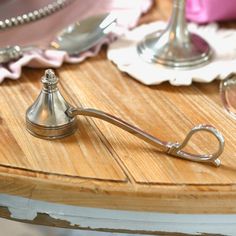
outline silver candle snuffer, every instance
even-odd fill
[[[100,119],[112,124],[124,130],[150,144],[156,147],[167,154],[183,159],[197,162],[210,163],[216,166],[220,166],[220,161],[218,158],[224,150],[224,139],[221,133],[217,129],[210,125],[197,125],[189,132],[182,143],[161,141],[161,140],[124,121],[114,116],[99,110],[91,108],[74,107],[67,102],[61,94],[57,86],[58,79],[53,70],[50,69],[45,71],[45,74],[42,78],[43,87],[37,99],[26,111],[26,128],[34,136],[44,139],[54,139],[66,137],[74,133],[77,129],[77,116],[87,116]],[[193,154],[183,151],[184,148],[191,138],[193,134],[201,131],[205,131],[211,133],[218,141],[218,150],[212,154],[201,155]]]

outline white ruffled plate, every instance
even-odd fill
[[[220,29],[217,24],[211,24],[204,26],[198,26],[195,24],[190,24],[189,27],[190,31],[199,34],[210,44],[214,51],[214,58],[210,63],[202,67],[189,70],[179,70],[173,69],[160,65],[147,63],[139,57],[136,50],[137,44],[139,42],[147,35],[156,31],[165,29],[167,23],[158,21],[150,24],[143,25],[127,32],[125,35],[110,45],[107,54],[109,60],[113,61],[121,71],[127,73],[134,78],[146,85],[152,85],[159,84],[165,81],[169,81],[173,85],[190,85],[192,81],[209,83],[215,79],[222,79],[231,73],[236,71],[236,30]]]

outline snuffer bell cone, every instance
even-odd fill
[[[66,112],[71,106],[64,98],[61,94],[57,86],[58,78],[55,74],[53,70],[49,69],[45,71],[45,74],[42,78],[43,87],[38,97],[34,103],[29,107],[26,113],[26,123],[28,131],[35,136],[42,138],[50,139],[61,138],[69,135],[73,133],[76,129],[76,118],[72,118],[67,116]]]

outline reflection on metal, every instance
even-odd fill
[[[186,0],[173,0],[173,9],[172,16],[166,29],[162,32],[156,32],[148,36],[142,41],[138,45],[137,50],[139,55],[146,61],[152,63],[158,63],[167,66],[175,68],[185,68],[198,67],[209,62],[212,56],[212,51],[210,47],[206,41],[198,35],[190,33],[187,28],[185,16],[185,10]]]
[[[220,86],[220,93],[223,105],[228,114],[234,119],[236,119],[236,74],[234,73],[232,73],[223,80],[221,81]]]
[[[70,135],[75,132],[77,128],[76,121],[76,115],[84,116],[88,116],[100,119],[112,124],[151,144],[167,154],[191,161],[210,163],[219,166],[221,161],[218,158],[224,150],[224,139],[220,132],[212,126],[208,125],[199,125],[190,130],[183,142],[181,144],[177,143],[163,141],[118,118],[114,116],[99,110],[88,108],[75,108],[68,104],[59,91],[57,85],[58,79],[52,70],[46,70],[44,77],[42,78],[43,88],[37,99],[30,108],[26,111],[26,126],[28,131],[32,134],[40,138],[51,139],[61,138]],[[219,145],[217,150],[214,154],[200,155],[188,153],[183,150],[191,138],[193,134],[201,131],[205,131],[211,133],[218,141]]]

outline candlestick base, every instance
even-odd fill
[[[203,65],[209,62],[212,57],[213,53],[208,43],[204,39],[197,35],[189,33],[189,41],[183,43],[183,42],[179,43],[175,40],[171,40],[171,35],[167,35],[165,31],[163,34],[156,34],[148,36],[142,41],[138,44],[137,51],[140,56],[146,61],[150,63],[157,63],[166,66],[183,69],[187,68],[198,67]]]

